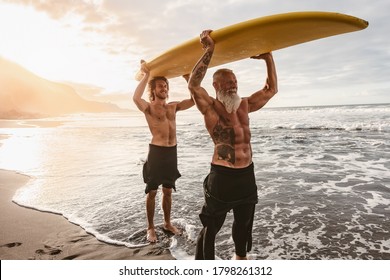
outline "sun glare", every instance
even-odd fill
[[[42,159],[45,155],[43,152],[42,141],[35,140],[34,142],[30,140],[34,138],[33,135],[36,131],[34,128],[24,129],[9,129],[5,132],[12,135],[12,137],[6,140],[0,150],[0,160],[1,166],[9,170],[14,170],[26,172],[27,171],[31,173],[37,169],[42,163]]]
[[[54,81],[66,81],[101,86],[105,92],[122,92],[134,85],[132,74],[137,71],[129,69],[130,65],[125,64],[130,59],[121,55],[112,55],[107,49],[110,39],[109,35],[102,33],[86,32],[83,28],[81,16],[70,15],[58,20],[54,20],[44,13],[36,11],[32,8],[19,5],[0,3],[0,33],[2,37],[0,45],[0,56],[15,62],[41,77]]]
[[[67,60],[59,54],[64,54],[64,48],[71,43],[71,38],[59,24],[48,18],[45,14],[36,12],[31,8],[20,6],[10,6],[6,5],[0,9],[0,31],[3,38],[0,48],[0,53],[7,58],[20,64],[37,74],[50,78],[58,77],[61,73],[60,65]]]

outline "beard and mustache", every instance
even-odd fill
[[[224,105],[227,112],[229,113],[236,112],[240,105],[241,101],[241,97],[238,95],[237,94],[237,89],[231,89],[226,91],[222,90],[218,91],[217,94],[217,99]]]

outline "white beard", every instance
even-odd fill
[[[239,97],[234,90],[234,94],[231,92],[226,93],[226,92],[219,91],[217,94],[217,99],[224,105],[227,112],[229,113],[236,112],[240,105],[241,101],[240,95]]]

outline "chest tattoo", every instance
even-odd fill
[[[214,127],[213,132],[213,138],[215,142],[217,151],[218,159],[227,161],[233,163],[235,163],[235,151],[234,147],[235,141],[235,136],[234,129],[231,127],[224,127],[219,124],[218,124]]]

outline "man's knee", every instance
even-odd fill
[[[162,189],[163,195],[166,196],[171,196],[172,194],[172,188],[168,188],[163,186]]]
[[[155,199],[157,192],[157,190],[152,190],[147,193],[147,198],[150,199]]]

